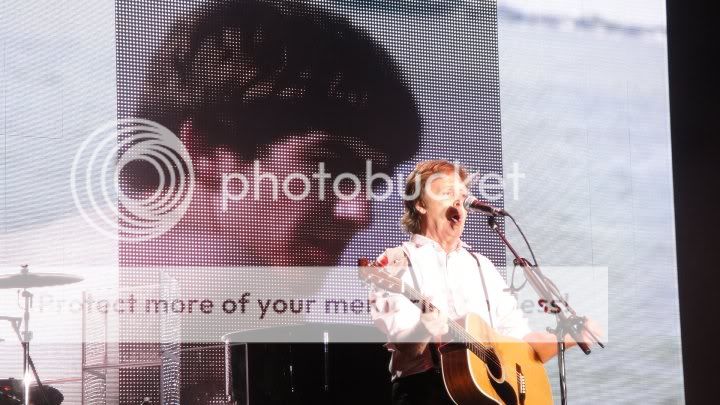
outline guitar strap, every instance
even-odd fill
[[[408,264],[408,268],[413,282],[413,286],[416,290],[420,291],[419,286],[416,275],[415,274],[410,256],[405,246],[401,244],[401,248],[406,259]]]
[[[433,369],[437,372],[441,372],[440,357],[438,347],[436,343],[430,342],[428,346],[432,361],[433,365]],[[417,291],[421,291],[420,288],[409,253],[404,245],[401,245],[401,248],[406,259],[408,264],[408,268],[413,282],[413,286]]]
[[[488,314],[490,326],[494,329],[493,319],[492,314],[489,298],[488,292],[485,279],[483,273],[479,260],[476,254],[470,252],[471,255],[475,260],[477,264],[479,272],[484,293]]]

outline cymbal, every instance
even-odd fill
[[[82,281],[83,277],[68,274],[56,273],[36,273],[22,272],[18,274],[14,274],[0,275],[0,289],[17,288],[32,288],[53,286],[70,284]]]

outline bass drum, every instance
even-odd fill
[[[330,404],[367,404],[390,403],[391,387],[388,366],[390,355],[382,343],[386,337],[374,327],[338,324],[306,324],[301,326],[272,328],[231,333],[223,337],[226,351],[226,392],[229,404],[241,405]],[[354,341],[379,343],[342,343]]]

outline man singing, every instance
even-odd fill
[[[388,249],[377,260],[405,283],[416,288],[431,301],[436,310],[422,311],[405,296],[376,289],[371,292],[372,316],[377,326],[387,334],[389,342],[386,346],[392,354],[390,365],[393,383],[392,400],[393,405],[442,404],[453,404],[444,386],[438,367],[437,355],[429,343],[448,333],[448,319],[458,320],[471,312],[479,315],[501,335],[524,340],[534,349],[539,360],[545,362],[557,354],[557,344],[555,336],[545,332],[532,332],[517,305],[516,299],[505,291],[507,285],[488,258],[469,251],[470,247],[461,240],[467,213],[462,203],[468,195],[466,170],[444,160],[420,162],[406,180],[406,197],[402,225],[413,236],[399,247]],[[592,342],[590,335],[583,335],[584,341]],[[577,344],[568,337],[568,346]]]

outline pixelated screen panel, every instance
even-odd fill
[[[117,8],[118,30],[118,115],[151,119],[167,127],[204,156],[195,165],[197,183],[192,210],[169,236],[141,246],[121,246],[121,261],[128,264],[241,265],[318,265],[353,264],[355,256],[375,256],[384,248],[407,238],[398,225],[402,207],[397,188],[416,161],[439,157],[455,160],[481,173],[502,173],[495,7],[491,1],[474,5],[349,5],[338,1],[313,4],[237,2],[224,6],[195,2],[119,2]],[[373,171],[393,175],[395,190],[381,201],[340,201],[332,196],[331,180],[326,181],[326,198],[319,202],[316,175],[320,161],[329,175],[366,172],[366,159],[373,160]],[[297,204],[282,193],[275,199],[272,180],[262,179],[258,189],[251,187],[241,202],[221,202],[222,174],[242,172],[257,159],[260,174],[275,173],[279,182],[298,172],[312,179],[308,197]],[[466,241],[502,265],[505,252],[482,236],[488,228],[471,219]],[[351,181],[342,181],[338,188],[352,188]],[[142,190],[142,185],[132,184],[128,190]],[[290,186],[300,186],[300,181],[291,181]]]
[[[496,10],[494,2],[355,3],[351,2],[203,2],[197,1],[133,2],[117,1],[118,91],[118,115],[122,118],[145,118],[162,124],[180,137],[192,157],[196,181],[193,201],[184,217],[170,232],[144,243],[120,243],[121,286],[157,283],[157,274],[136,271],[137,266],[315,266],[354,265],[359,257],[376,257],[386,248],[408,239],[399,222],[404,207],[400,194],[404,179],[417,161],[442,157],[459,162],[476,172],[502,173]],[[373,184],[371,191],[388,196],[368,201],[364,184],[357,198],[339,198],[328,179],[325,197],[313,175],[321,162],[329,175],[366,173],[369,159],[374,171],[392,175],[392,186]],[[274,196],[272,180],[265,178],[240,201],[223,201],[223,191],[238,194],[241,183],[223,183],[223,173],[273,174],[281,181],[300,172],[312,180],[307,198],[297,202],[281,192]],[[465,241],[501,266],[505,259],[504,249],[480,220],[472,217],[466,224]],[[183,384],[189,384],[201,375],[223,376],[219,357],[210,354],[201,365],[186,357],[183,367]],[[131,193],[143,194],[158,181],[150,167],[127,168],[125,188]],[[359,283],[326,274],[329,289],[366,289]],[[181,284],[192,285],[194,279],[207,279],[207,271],[176,275]],[[355,185],[346,178],[335,187],[347,197]],[[298,195],[302,180],[288,181],[289,190]],[[280,273],[272,279],[279,285],[294,282]],[[141,325],[123,325],[128,334]],[[495,203],[502,205],[502,194]]]

